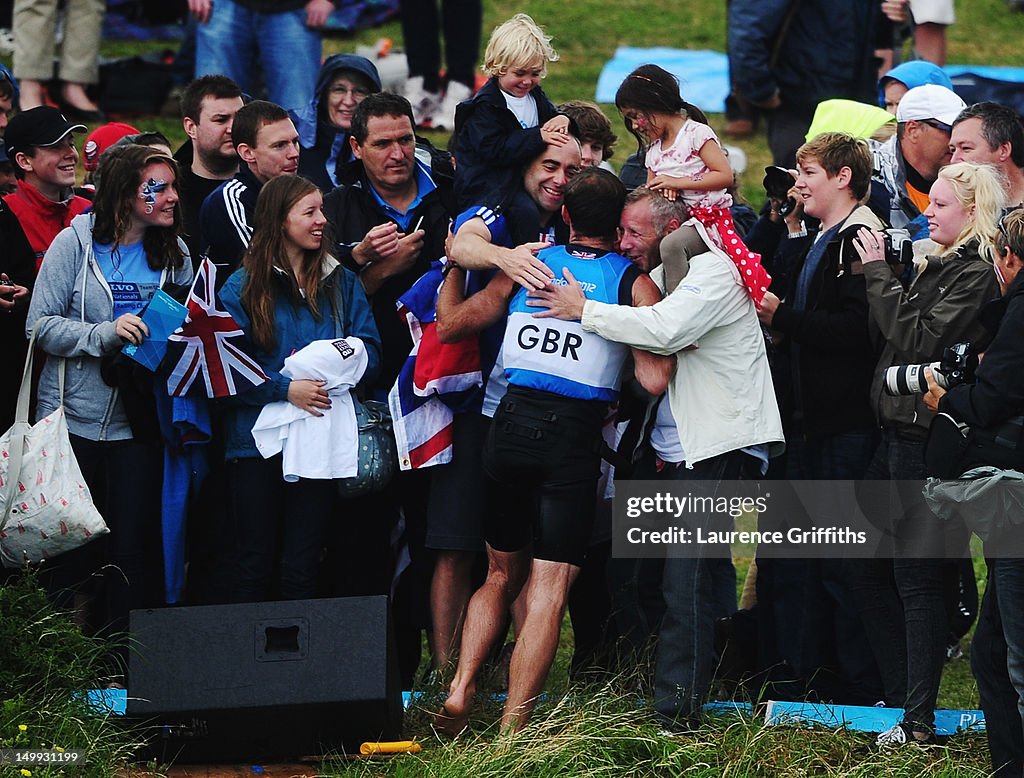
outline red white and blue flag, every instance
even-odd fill
[[[442,279],[442,261],[435,261],[430,268],[397,302],[399,313],[408,322],[414,346],[389,394],[389,399],[401,470],[417,469],[450,462],[452,458],[452,426],[455,413],[467,411],[474,404],[479,411],[479,389],[483,384],[479,340],[474,336],[450,345],[439,342],[436,329],[436,298]]]
[[[216,266],[205,257],[198,270],[186,302],[188,314],[182,326],[168,338],[168,352],[163,364],[171,367],[167,383],[169,395],[179,397],[192,393],[198,394],[201,386],[209,399],[235,395],[260,385],[268,380],[258,363],[243,350],[245,343],[243,330],[228,312],[219,309],[215,292],[216,280]]]

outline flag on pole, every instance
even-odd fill
[[[170,370],[167,383],[169,395],[177,397],[184,396],[203,387],[208,398],[216,398],[235,395],[260,385],[268,380],[258,363],[245,352],[245,333],[229,313],[219,308],[215,292],[216,266],[205,257],[198,270],[186,302],[188,313],[182,326],[168,337],[168,351],[163,363]]]

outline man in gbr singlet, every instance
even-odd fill
[[[445,706],[434,725],[453,733],[463,729],[475,689],[476,675],[501,629],[504,614],[525,584],[526,616],[511,661],[508,696],[502,718],[502,727],[522,728],[542,688],[555,654],[569,589],[578,573],[594,519],[596,485],[600,470],[601,428],[610,402],[616,400],[629,349],[583,331],[578,322],[533,318],[525,287],[516,289],[508,282],[512,298],[507,307],[497,294],[489,310],[478,309],[480,328],[508,314],[501,355],[509,388],[498,407],[483,452],[483,466],[493,480],[489,514],[484,521],[489,564],[487,580],[470,600],[457,669]],[[565,187],[563,216],[570,227],[570,244],[543,249],[536,255],[558,283],[579,282],[588,298],[623,305],[649,305],[661,299],[655,284],[628,260],[612,251],[626,190],[613,174],[594,168],[578,172]],[[637,378],[650,392],[663,392],[675,360],[632,350]]]

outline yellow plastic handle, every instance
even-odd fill
[[[360,747],[360,755],[408,753],[419,753],[422,749],[421,745],[415,741],[395,741],[391,742],[364,742]]]

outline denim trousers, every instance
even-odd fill
[[[305,26],[305,9],[275,13],[255,12],[232,0],[215,0],[209,21],[197,27],[195,75],[222,74],[231,78],[246,92],[250,92],[253,86],[251,75],[258,55],[266,85],[269,100],[287,109],[299,110],[307,105],[312,98],[321,61],[322,39],[319,31]]]
[[[647,648],[658,635],[665,609],[662,588],[665,558],[650,558],[640,559],[611,557],[607,565],[608,586],[611,591],[611,606],[621,651],[624,657],[636,656]],[[707,566],[711,581],[712,619],[716,620],[732,615],[737,608],[736,589],[736,571],[732,564],[718,564],[719,560],[709,560]],[[686,479],[687,471],[685,467],[668,463],[659,471],[656,466],[656,455],[649,447],[638,462],[630,480],[673,481]]]
[[[161,490],[163,467],[163,446],[134,440],[94,441],[71,434],[71,445],[95,503],[110,530],[108,534],[55,559],[43,575],[48,590],[61,608],[70,608],[74,591],[102,596],[100,604],[105,611],[102,621],[102,631],[117,635],[128,632],[130,610],[157,606],[163,603],[163,564],[161,546]],[[125,649],[120,658],[128,659]]]
[[[926,509],[915,496],[906,502],[913,505],[905,513],[892,517],[896,538],[893,559],[845,560],[845,570],[882,675],[886,706],[905,708],[904,721],[928,728],[934,725],[934,712],[945,659],[945,647],[950,628],[946,601],[958,575],[958,561],[933,556],[922,557],[920,547],[910,547],[900,539],[907,534],[940,539],[945,548],[967,543],[966,530],[943,522]],[[923,445],[919,441],[903,439],[887,429],[865,476],[867,480],[915,480],[924,478]]]
[[[709,691],[713,667],[715,602],[714,580],[732,568],[731,558],[666,558],[662,579],[662,591],[665,608],[658,641],[655,674],[654,708],[666,723],[683,722],[697,714]],[[699,492],[715,497],[722,483],[746,479],[757,464],[757,460],[746,453],[736,450],[696,463],[690,470],[683,466],[676,468],[674,480],[707,482],[708,489]]]
[[[290,483],[283,480],[281,455],[268,458],[242,458],[229,460],[226,467],[231,501],[231,518],[236,534],[237,549],[232,561],[234,572],[230,596],[231,602],[258,602],[272,599],[285,600],[306,599],[316,596],[321,553],[325,543],[329,523],[335,518],[336,488],[333,480],[303,479]]]
[[[971,665],[978,685],[994,772],[998,776],[1021,776],[1024,765],[1024,612],[1021,607],[1024,597],[1024,560],[989,558],[988,563],[988,578],[971,650]]]
[[[840,560],[757,558],[757,585],[758,665],[769,685],[765,690],[777,699],[815,699],[847,704],[873,705],[880,697],[883,684]],[[773,461],[768,478],[795,480],[853,480],[862,478],[876,448],[879,434],[871,428],[810,439],[788,430],[786,455]],[[772,489],[786,488],[781,483]]]

